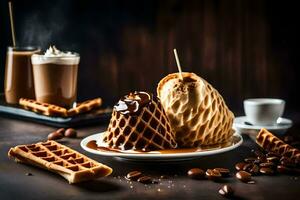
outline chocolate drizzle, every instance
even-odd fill
[[[137,115],[143,107],[147,106],[151,101],[153,97],[153,95],[149,93],[138,91],[140,92],[135,91],[134,93],[130,93],[130,94],[123,97],[122,97],[114,107],[115,110],[120,113],[123,114]]]

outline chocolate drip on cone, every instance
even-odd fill
[[[146,92],[139,92],[135,91],[137,92],[131,93],[122,97],[114,107],[115,110],[120,113],[123,114],[137,115],[143,107],[147,106],[152,100],[153,99],[153,95]]]

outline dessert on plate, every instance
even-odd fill
[[[149,151],[176,148],[177,144],[174,139],[170,123],[161,104],[159,99],[151,94],[146,92],[134,92],[122,97],[114,107],[111,119],[107,130],[104,134],[103,142],[108,147],[113,149],[124,150]]]
[[[227,106],[224,100],[217,90],[210,84],[202,78],[193,73],[184,72],[182,75],[182,80],[179,73],[169,74],[160,81],[157,88],[157,93],[170,121],[172,130],[174,132],[176,141],[180,147],[196,147],[223,143],[232,142],[233,131],[232,127],[234,116]]]

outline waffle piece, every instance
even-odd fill
[[[67,109],[66,109],[62,107],[46,103],[41,103],[31,99],[21,98],[20,97],[19,103],[21,106],[27,110],[28,110],[45,115],[50,116],[56,116],[67,117]]]
[[[51,140],[44,142],[40,142],[35,144],[25,145],[19,145],[15,147],[10,149],[8,153],[9,158],[13,158],[16,162],[20,162],[29,164],[43,168],[58,174],[62,176],[69,181],[70,184],[89,180],[94,179],[101,177],[107,176],[112,173],[112,169],[105,165],[91,159],[70,148]]]
[[[88,112],[92,110],[101,106],[102,104],[102,99],[100,98],[96,98],[94,99],[88,100],[81,103],[78,103],[76,107],[68,110],[67,113],[68,116],[72,116],[83,113]]]
[[[180,147],[194,147],[218,144],[232,141],[232,136],[234,132],[232,128],[234,116],[232,112],[227,107],[224,100],[217,90],[213,88],[210,84],[200,77],[193,73],[185,73],[182,72],[183,80],[180,79],[178,73],[169,74],[160,81],[157,88],[157,93],[165,110],[167,115],[171,122],[171,126],[174,131],[176,141]]]
[[[107,145],[108,147],[123,150],[135,150],[148,151],[155,150],[176,148],[177,146],[172,133],[169,121],[158,98],[151,98],[149,102],[145,105],[139,108],[139,111],[135,114],[123,114],[115,109],[117,108],[114,107],[112,115],[108,129],[104,136],[103,140]]]
[[[26,109],[35,112],[45,115],[49,116],[53,116],[68,117],[72,116],[91,111],[92,110],[101,106],[102,104],[102,100],[101,98],[97,98],[85,101],[81,103],[78,103],[76,107],[68,110],[62,107],[57,106],[52,104],[45,103],[41,103],[31,99],[29,99],[22,98],[19,100],[19,104]]]
[[[275,136],[270,132],[267,130],[263,128],[262,128],[258,134],[256,138],[256,143],[264,149],[268,151],[274,152],[287,157],[298,159],[300,159],[300,150],[289,145],[284,142]]]

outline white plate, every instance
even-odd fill
[[[243,133],[257,136],[256,135],[259,131],[261,128],[265,128],[270,131],[277,134],[283,134],[293,125],[292,120],[284,118],[280,118],[277,120],[277,124],[270,126],[260,126],[247,124],[244,122],[247,122],[246,117],[247,116],[241,116],[235,118],[233,126],[235,130],[239,133]]]
[[[81,147],[85,150],[91,153],[103,156],[107,156],[116,158],[120,159],[128,159],[136,161],[176,161],[193,159],[205,156],[213,155],[225,152],[232,150],[236,148],[242,144],[243,140],[242,136],[236,133],[234,135],[234,140],[235,142],[231,145],[226,147],[210,149],[208,150],[196,152],[180,153],[166,153],[162,154],[158,152],[156,153],[135,153],[119,152],[102,150],[97,150],[87,147],[88,142],[95,140],[97,141],[97,145],[100,146],[104,146],[106,145],[101,145],[103,136],[105,132],[101,132],[103,133],[99,133],[91,135],[85,138],[81,141]]]

